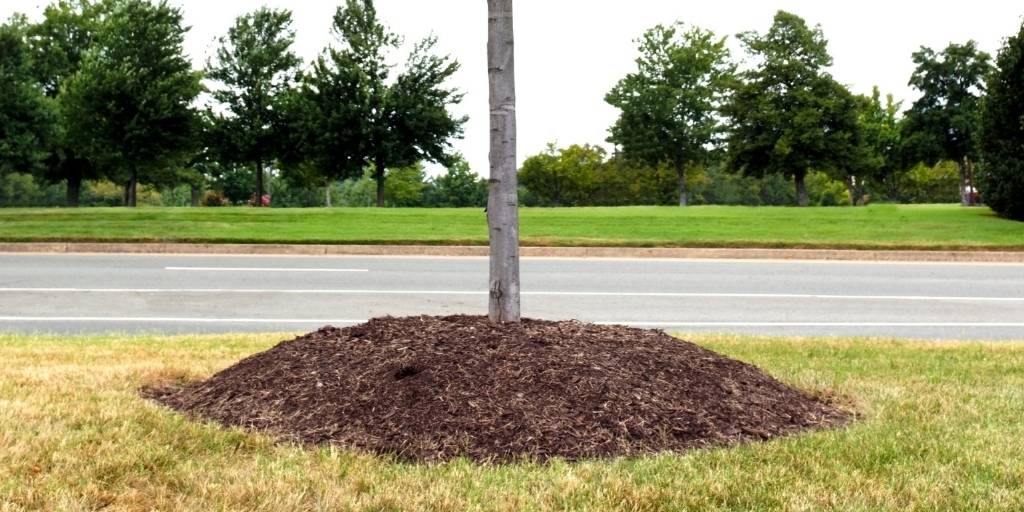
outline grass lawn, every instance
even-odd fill
[[[1024,346],[1011,344],[930,344],[859,340],[805,340],[702,336],[693,338],[705,346],[758,365],[784,381],[814,392],[835,392],[863,415],[852,427],[740,447],[625,460],[483,466],[464,461],[428,466],[406,464],[336,448],[307,449],[274,443],[266,437],[194,423],[137,397],[136,388],[155,379],[203,377],[283,338],[271,335],[153,338],[81,338],[0,336],[0,510],[579,510],[951,510],[1024,511]]]
[[[954,205],[877,205],[866,208],[812,208],[703,206],[690,208],[660,207],[523,209],[520,216],[523,245],[546,246],[626,246],[872,248],[964,249],[1024,249],[1024,223],[997,218],[988,208],[964,208]],[[482,245],[487,243],[486,213],[479,209],[360,209],[142,208],[135,210],[119,208],[87,209],[0,209],[0,241],[119,241],[386,244],[459,244]]]

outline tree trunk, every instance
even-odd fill
[[[806,172],[797,172],[794,177],[798,206],[803,207],[807,207],[810,203],[805,181],[806,176]]]
[[[264,193],[264,171],[262,157],[257,157],[255,164],[256,188],[256,195],[254,203],[254,207],[263,207],[262,200]]]
[[[865,206],[863,183],[855,176],[847,176],[844,180],[848,190],[852,206]]]
[[[970,206],[971,204],[969,184],[968,183],[967,158],[965,157],[957,162],[960,179],[960,188],[961,206]]]
[[[191,207],[199,207],[200,205],[202,192],[201,188],[195,185],[191,185],[190,189],[191,197]]]
[[[325,185],[325,199],[324,203],[326,208],[332,208],[331,187],[331,180],[326,180]]]
[[[966,175],[968,206],[975,206],[979,205],[977,187],[975,186],[974,171],[974,163],[969,158],[965,157],[964,162],[966,170]]]
[[[127,188],[127,205],[132,208],[137,207],[137,196],[138,180],[137,171],[134,169],[132,169],[130,179]]]
[[[68,207],[76,208],[80,205],[81,187],[82,189],[83,178],[82,174],[77,169],[68,174],[67,180],[66,203]]]
[[[385,206],[385,180],[386,178],[385,173],[386,165],[383,159],[378,157],[375,161],[375,171],[374,178],[376,182],[376,206],[380,208]]]
[[[521,318],[519,267],[519,230],[516,155],[516,103],[514,61],[513,0],[488,0],[488,58],[490,125],[490,168],[489,195],[487,212],[490,242],[489,316],[492,323],[519,323]]]
[[[678,182],[679,200],[679,206],[684,207],[688,206],[688,201],[686,183],[686,178],[685,165],[678,164],[675,166],[676,170]]]

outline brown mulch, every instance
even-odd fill
[[[228,425],[268,431],[285,439],[308,443],[331,443],[416,461],[440,461],[462,456],[483,461],[627,456],[739,443],[842,425],[851,415],[778,382],[758,369],[656,331],[568,322],[526,320],[519,326],[494,327],[483,316],[424,317],[382,318],[348,328],[327,327],[250,357],[202,382],[174,387],[148,388],[144,395],[177,410]]]

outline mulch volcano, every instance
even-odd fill
[[[578,323],[525,320],[518,326],[494,326],[484,317],[465,316],[433,317],[378,318],[361,325],[344,328],[327,327],[251,356],[199,383],[143,390],[145,396],[191,416],[271,433],[287,440],[316,444],[331,443],[409,460],[433,462],[460,457],[491,462],[629,456],[761,440],[845,424],[851,415],[776,380],[756,368],[656,331]]]

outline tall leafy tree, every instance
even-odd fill
[[[611,129],[610,142],[620,146],[624,157],[650,166],[669,165],[677,174],[680,206],[688,205],[685,170],[688,166],[706,163],[709,151],[723,129],[718,111],[734,78],[735,67],[731,62],[725,39],[716,37],[712,32],[696,27],[687,28],[681,22],[669,26],[659,25],[647,31],[639,41],[640,56],[637,60],[637,70],[623,78],[606,96],[606,101],[621,111],[620,117]]]
[[[434,55],[437,38],[429,37],[414,45],[398,74],[387,60],[388,54],[399,50],[403,41],[379,20],[372,0],[348,0],[337,11],[334,18],[334,30],[340,45],[328,49],[314,64],[312,71],[305,81],[299,103],[296,108],[305,135],[299,144],[307,158],[315,161],[322,173],[334,179],[359,175],[364,167],[372,165],[377,186],[377,205],[384,206],[386,170],[390,167],[408,167],[422,161],[450,164],[454,156],[449,141],[461,136],[465,117],[455,117],[448,108],[462,101],[462,94],[444,84],[459,70],[459,63],[446,56]]]
[[[780,10],[776,15],[772,27],[765,33],[747,32],[738,36],[758,65],[743,73],[732,99],[725,110],[732,121],[729,149],[732,166],[751,176],[781,174],[793,180],[799,206],[807,206],[810,200],[804,180],[810,170],[831,171],[845,164],[856,129],[856,103],[852,95],[827,72],[832,63],[821,27],[810,28],[803,18]]]
[[[53,109],[47,101],[32,75],[30,51],[25,38],[25,20],[19,16],[0,26],[0,103],[0,175],[9,172],[30,172],[42,165],[46,155],[44,149],[53,135],[54,121]]]
[[[79,71],[84,56],[94,41],[98,27],[106,8],[110,6],[109,2],[92,2],[88,0],[60,0],[44,8],[42,20],[28,28],[29,43],[32,50],[33,73],[47,96],[53,100],[58,122],[41,175],[46,182],[66,182],[67,206],[78,207],[83,181],[96,176],[96,166],[73,148],[67,128],[64,84]]]
[[[255,176],[254,195],[262,199],[265,188],[264,183],[265,163],[280,156],[287,126],[285,115],[287,95],[294,85],[300,60],[291,50],[296,34],[291,28],[292,16],[289,10],[273,10],[265,7],[238,18],[225,37],[220,38],[215,60],[208,66],[207,77],[215,83],[211,95],[226,109],[226,114],[215,116],[213,130],[219,134],[217,139],[220,158],[227,162],[251,165]],[[254,205],[261,205],[263,201],[255,201]]]
[[[182,26],[182,13],[163,0],[157,3],[144,0],[119,0],[99,28],[94,45],[84,57],[81,70],[66,83],[68,130],[74,135],[76,143],[93,162],[103,165],[109,177],[121,180],[125,185],[126,205],[136,206],[137,184],[158,182],[186,162],[195,145],[199,117],[191,105],[201,91],[200,74],[193,71],[181,48],[187,29]]]
[[[1024,221],[1024,24],[1018,33],[1007,39],[996,59],[997,70],[988,82],[988,94],[984,103],[982,128],[981,147],[984,164],[980,186],[986,203],[997,213],[1008,218]]]
[[[978,49],[974,40],[963,44],[951,44],[940,53],[924,46],[912,56],[917,66],[910,80],[910,85],[920,91],[922,95],[907,112],[904,128],[905,149],[912,159],[933,165],[940,160],[952,160],[959,166],[961,204],[970,206],[976,203],[974,172],[979,127],[981,100],[985,92],[985,81],[992,69],[991,56]]]
[[[858,95],[855,99],[857,106],[857,128],[853,133],[848,157],[838,169],[840,178],[844,181],[849,192],[851,204],[855,206],[866,204],[867,187],[882,185],[885,181],[893,179],[899,162],[900,134],[899,113],[900,105],[889,93],[883,103],[879,89],[876,85],[870,97]]]

